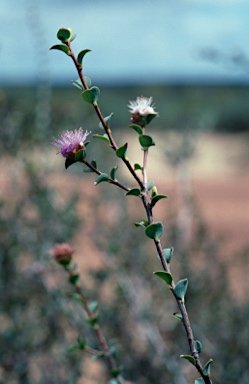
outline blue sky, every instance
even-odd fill
[[[88,47],[93,50],[84,58],[85,74],[95,79],[106,83],[111,81],[128,83],[139,82],[173,82],[180,79],[215,79],[219,81],[249,81],[249,75],[239,68],[235,68],[227,63],[219,61],[215,63],[200,58],[199,52],[207,48],[212,48],[228,56],[242,52],[249,57],[249,0],[243,0],[86,0],[0,0],[0,18],[2,37],[0,44],[0,82],[24,83],[37,81],[42,78],[54,82],[69,82],[77,77],[70,58],[58,51],[49,51],[49,47],[57,43],[56,32],[61,27],[71,27],[78,36],[72,45],[76,52]]]

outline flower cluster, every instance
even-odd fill
[[[59,154],[59,153],[64,157],[68,158],[69,157],[74,157],[77,152],[83,148],[84,148],[84,142],[89,134],[91,132],[83,132],[83,128],[78,128],[80,129],[76,129],[73,131],[66,131],[61,133],[60,137],[52,142],[52,144],[60,149],[57,154]]]

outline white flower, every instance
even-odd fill
[[[132,117],[131,119],[133,123],[139,125],[143,128],[155,117],[159,114],[155,111],[152,97],[148,98],[142,96],[137,98],[135,101],[130,101],[128,105]]]
[[[136,97],[138,98],[134,101],[130,101],[128,106],[132,115],[141,116],[145,117],[151,114],[155,114],[155,115],[159,114],[154,110],[154,105],[152,104],[153,100],[152,97],[148,98],[142,96],[140,97]]]

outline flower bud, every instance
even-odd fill
[[[69,244],[65,243],[60,243],[62,244],[56,244],[53,248],[49,250],[49,254],[55,259],[55,261],[64,266],[68,266],[70,263],[72,259],[72,255],[74,251],[74,250]]]

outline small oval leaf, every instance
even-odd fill
[[[155,206],[156,203],[160,200],[168,197],[167,195],[158,194],[154,196],[153,196],[151,200],[151,203],[152,207]]]
[[[140,135],[139,137],[139,141],[143,149],[146,150],[151,146],[154,146],[155,144],[154,140],[149,136],[147,135]]]
[[[155,186],[153,186],[152,191],[152,198],[156,196],[157,194],[158,196],[157,187]]]
[[[149,191],[153,188],[154,184],[153,180],[152,182],[148,182],[147,185],[147,191]]]
[[[143,133],[143,129],[141,128],[142,127],[136,124],[133,124],[128,127],[131,128],[136,131],[139,135],[142,135]]]
[[[68,169],[69,167],[70,166],[76,162],[75,160],[70,158],[66,158],[65,164],[65,168]]]
[[[60,40],[64,43],[70,41],[70,40],[72,36],[72,29],[70,28],[60,28],[58,32],[57,33],[57,38]]]
[[[85,149],[82,149],[78,151],[77,152],[75,155],[75,161],[82,161],[85,156],[86,156],[86,152]]]
[[[87,86],[89,89],[91,86],[91,79],[89,77],[85,76],[84,75],[84,79]]]
[[[96,105],[100,94],[100,90],[99,88],[94,86],[94,87],[91,88],[82,92],[82,97],[85,101],[89,103],[94,104]]]
[[[201,353],[202,349],[202,345],[200,341],[199,340],[195,340],[195,347],[198,353]]]
[[[213,362],[213,359],[209,359],[209,360],[205,365],[203,369],[203,374],[206,376],[210,376],[211,363]]]
[[[195,360],[193,356],[189,355],[181,355],[180,357],[188,361],[194,365],[195,364]]]
[[[70,42],[74,41],[77,36],[77,34],[75,34],[71,36],[70,41]]]
[[[173,278],[171,274],[167,272],[163,271],[157,271],[159,272],[155,272],[153,273],[162,279],[167,283],[167,285],[171,287],[171,285]]]
[[[91,50],[89,49],[85,49],[83,50],[78,54],[77,59],[78,62],[81,66],[82,64],[82,62],[84,57],[86,53],[91,52]]]
[[[109,143],[110,145],[110,141],[108,136],[105,132],[105,134],[94,134],[93,137],[96,138],[103,140]]]
[[[158,114],[150,114],[146,116],[145,119],[145,124],[148,125],[154,118],[158,116]]]
[[[91,164],[95,169],[97,169],[97,164],[95,160],[93,160],[92,159]],[[88,168],[84,170],[84,172],[89,173],[95,172],[90,168]]]
[[[140,164],[136,163],[134,165],[134,170],[143,170],[143,168]]]
[[[128,196],[132,196],[130,195],[136,196],[140,196],[141,192],[139,188],[134,188],[132,189],[131,189],[124,195]]]
[[[178,282],[175,287],[174,290],[175,295],[184,302],[184,298],[187,290],[188,283],[188,279],[183,279],[179,281]]]
[[[94,183],[95,186],[102,182],[108,182],[109,180],[109,178],[107,174],[106,173],[102,173],[97,179]]]
[[[113,113],[110,114],[110,115],[104,118],[104,120],[108,128],[110,128],[110,121],[113,115]],[[99,126],[99,128],[104,129],[103,125],[100,121]]]
[[[117,157],[121,158],[126,157],[127,147],[128,147],[128,143],[125,144],[117,149],[116,152]]]
[[[115,177],[118,166],[116,166],[111,170],[110,175],[110,176],[112,180],[116,180],[116,175]]]
[[[58,44],[59,45],[55,45],[50,48],[50,50],[59,50],[64,52],[68,55],[70,55],[70,51],[68,47],[66,45]]]
[[[163,226],[161,222],[155,222],[157,223],[153,223],[146,227],[145,234],[150,238],[158,241],[159,237],[163,234]]]
[[[89,303],[89,307],[91,311],[91,312],[96,313],[98,309],[98,302],[96,301],[92,301]]]
[[[201,378],[197,378],[194,383],[195,384],[205,384],[205,383],[204,379],[200,377]]]
[[[147,221],[143,220],[140,222],[136,222],[133,224],[137,227],[142,226],[140,227],[146,228],[147,226]]]
[[[171,259],[173,254],[174,249],[172,246],[171,248],[167,248],[163,249],[163,254],[165,259],[168,264],[170,264]]]
[[[82,90],[84,89],[84,88],[80,80],[81,79],[76,79],[78,80],[72,81],[72,83],[73,85],[78,88]]]
[[[181,313],[177,312],[176,312],[174,313],[173,314],[173,315],[177,320],[182,321],[183,321],[183,318]]]

